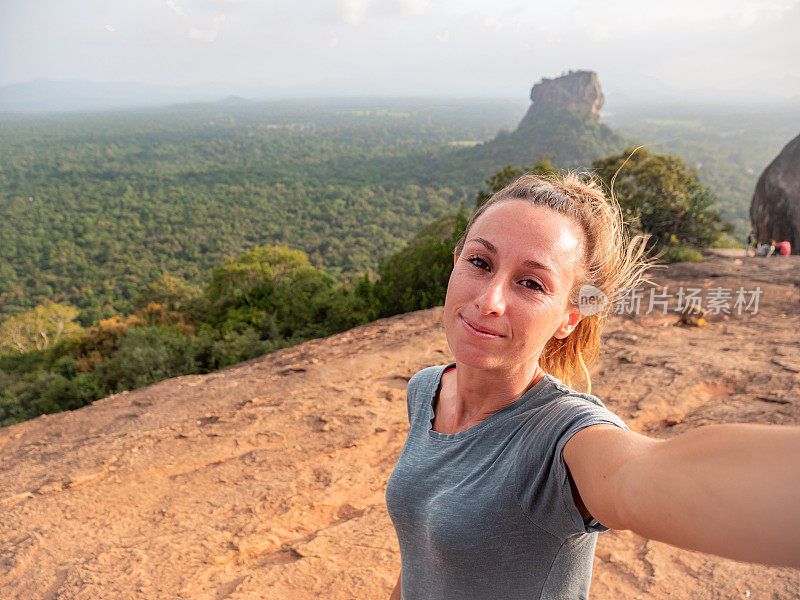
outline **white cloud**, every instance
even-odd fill
[[[430,4],[429,0],[401,0],[400,4],[405,14],[414,15],[423,15]]]
[[[773,22],[780,19],[794,7],[790,4],[745,2],[736,6],[729,15],[738,29],[747,29],[751,27],[759,25],[764,22]]]
[[[201,29],[191,26],[187,35],[190,39],[194,39],[210,43],[216,41],[220,33],[222,25],[226,20],[225,14],[216,14],[213,19],[212,25],[210,29]]]
[[[198,17],[191,16],[173,0],[166,0],[165,4],[171,10],[185,23],[184,28],[185,36],[189,39],[210,43],[217,41],[221,33],[222,27],[226,20],[226,14],[218,12],[209,15],[207,11],[200,10],[202,14]]]
[[[449,29],[445,29],[440,31],[435,35],[435,39],[438,44],[446,44],[450,42],[451,37]]]
[[[342,7],[342,14],[344,22],[351,25],[359,25],[365,21],[367,14],[368,4],[368,0],[343,0]]]
[[[112,33],[113,33],[117,30],[116,29],[113,25],[109,24],[106,24],[104,28],[108,31]]]
[[[177,5],[173,0],[166,0],[166,6],[170,8],[176,14],[181,17],[187,17],[188,15],[179,7]]]

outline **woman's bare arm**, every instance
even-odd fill
[[[631,530],[647,538],[744,561],[786,566],[800,567],[800,427],[733,424],[700,427],[664,442],[607,425],[588,427],[577,434],[565,445],[564,456],[583,502],[595,518],[608,527]]]
[[[402,571],[398,579],[396,585],[393,590],[390,596],[389,600],[401,600],[401,583]]]

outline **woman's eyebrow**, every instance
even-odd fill
[[[528,267],[540,269],[556,274],[558,273],[558,270],[547,264],[531,259],[523,260],[523,264]],[[475,242],[482,244],[490,252],[497,255],[497,248],[492,243],[485,239],[480,237],[469,238],[466,243]]]

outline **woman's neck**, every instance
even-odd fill
[[[450,425],[456,428],[467,428],[487,418],[492,414],[510,405],[542,379],[544,373],[535,361],[510,370],[484,370],[457,363],[456,368],[444,374],[440,396],[444,395],[447,415],[442,415]]]

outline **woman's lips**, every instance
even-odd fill
[[[495,339],[505,337],[505,336],[471,322],[463,317],[461,314],[459,316],[465,328],[470,334],[487,339]]]

